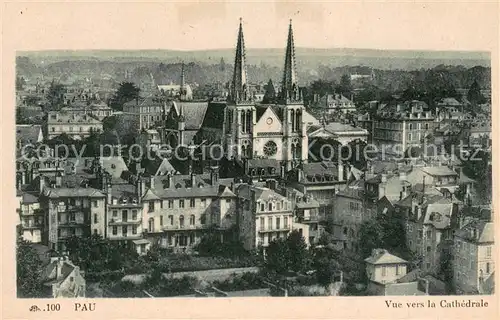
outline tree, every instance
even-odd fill
[[[274,85],[271,79],[269,79],[268,83],[265,88],[265,92],[262,103],[266,104],[273,103],[275,100],[276,96],[276,92],[274,86]]]
[[[42,262],[35,249],[27,242],[20,239],[17,243],[17,295],[21,298],[32,298],[43,297],[43,285],[41,277],[41,270]]]
[[[482,95],[480,86],[477,80],[474,80],[467,94],[467,98],[472,105],[476,105],[485,103],[486,101],[485,97]]]
[[[310,259],[306,244],[304,239],[296,229],[290,233],[286,239],[282,238],[276,239],[270,243],[267,249],[266,259],[264,265],[264,269],[270,273],[274,274],[283,275],[290,271],[295,272],[301,272],[307,270],[310,263]]]
[[[47,94],[48,106],[49,110],[59,110],[63,107],[64,101],[64,94],[66,90],[65,86],[54,81],[52,81],[47,92]]]
[[[139,98],[140,89],[132,82],[122,82],[119,86],[113,97],[110,102],[110,106],[114,109],[120,111],[123,109],[123,104],[125,103]]]
[[[24,78],[25,77],[16,77],[16,90],[19,91],[23,90],[24,88],[24,84],[25,86],[26,82]]]
[[[342,75],[340,82],[336,89],[337,92],[343,95],[348,97],[352,94],[353,90],[350,77],[348,74],[343,74],[345,75]]]

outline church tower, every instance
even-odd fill
[[[180,84],[179,97],[180,101],[184,101],[187,100],[187,91],[185,81],[185,71],[184,66],[185,68],[184,62],[182,62],[181,69],[181,75]]]
[[[235,157],[239,159],[244,158],[251,158],[253,153],[252,151],[254,128],[256,121],[256,110],[254,104],[253,98],[250,93],[246,69],[246,61],[242,19],[240,18],[235,57],[233,76],[229,88],[229,94],[227,100],[227,105],[224,111],[224,123],[223,128],[225,149],[229,158]]]
[[[289,170],[301,163],[307,162],[308,150],[308,142],[305,123],[303,117],[305,110],[303,103],[302,93],[299,88],[296,69],[296,60],[292,25],[292,21],[290,20],[285,56],[285,60],[282,85],[279,96],[279,103],[282,107],[284,111],[284,138],[283,159],[285,160],[287,169]]]

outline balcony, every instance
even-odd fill
[[[319,214],[314,214],[306,216],[301,216],[297,217],[297,222],[302,223],[316,223],[320,221],[321,219]]]
[[[166,231],[173,230],[205,230],[210,228],[210,226],[208,225],[191,225],[187,224],[183,225],[175,224],[177,225],[167,225],[162,227],[162,230]]]
[[[278,232],[291,231],[291,226],[289,227],[282,226],[284,227],[275,228],[277,227],[271,227],[259,229],[258,232],[262,233],[273,232]]]
[[[62,221],[58,222],[58,227],[61,228],[70,228],[86,226],[86,225],[90,224],[89,221],[81,220],[65,220],[67,221]]]
[[[108,225],[112,226],[129,225],[137,225],[142,224],[142,219],[130,220],[112,219],[111,219],[108,224]]]

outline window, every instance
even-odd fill
[[[97,235],[98,234],[98,230],[96,229],[94,229],[94,235]]]
[[[281,204],[279,201],[277,204],[277,210],[280,211],[281,209]]]
[[[51,127],[51,131],[54,132],[55,132],[55,127]]]
[[[122,234],[125,238],[127,236],[128,230],[128,226],[123,226],[122,229]]]
[[[149,205],[148,208],[148,212],[154,212],[155,208],[154,203],[154,201],[151,201],[147,204]]]
[[[95,200],[93,202],[93,207],[96,208],[98,207],[98,202],[99,201]]]
[[[486,263],[486,273],[489,274],[491,270],[490,269],[490,263],[488,263],[490,262]]]
[[[260,220],[260,230],[265,230],[265,222],[263,217],[262,217],[258,220]]]
[[[204,214],[202,214],[200,220],[201,224],[204,225],[206,224],[206,215]]]
[[[113,235],[117,235],[117,226],[113,226],[112,233]]]
[[[168,208],[171,209],[173,208],[173,200],[169,200],[168,203]]]
[[[382,276],[386,276],[387,275],[387,271],[385,266],[383,266],[382,269]]]
[[[400,266],[398,265],[396,265],[396,275],[399,275],[400,273],[400,268],[399,270]]]
[[[168,236],[168,245],[171,246],[172,246],[173,242],[173,236],[169,235],[171,236]]]
[[[269,217],[268,220],[268,230],[272,230],[273,226],[272,220],[274,219],[271,217]]]
[[[429,253],[431,251],[431,247],[429,246],[427,246],[426,251]]]
[[[184,208],[184,200],[179,200],[179,208]]]
[[[133,220],[137,220],[137,210],[132,210],[132,218]]]
[[[132,226],[132,234],[135,234],[133,235],[137,234],[137,227],[136,226]]]
[[[195,207],[195,199],[190,199],[190,207],[193,208]]]
[[[127,222],[128,220],[128,211],[126,210],[122,210],[122,220],[123,222]]]
[[[163,226],[163,216],[160,216],[160,226]]]
[[[184,217],[182,214],[179,218],[179,224],[181,228],[184,227]]]
[[[94,224],[97,224],[98,222],[98,218],[97,214],[94,214]]]
[[[154,219],[152,218],[151,217],[148,221],[148,228],[149,232],[153,232],[154,230]]]
[[[206,208],[206,199],[201,199],[201,206],[202,208]]]
[[[288,228],[288,217],[284,217],[284,228]]]
[[[195,215],[191,215],[190,218],[190,225],[193,225],[191,226],[195,225]]]
[[[486,255],[487,257],[491,257],[492,253],[492,249],[491,246],[488,246],[486,249]]]
[[[268,210],[271,211],[273,210],[273,206],[271,202],[268,204]]]
[[[164,205],[163,204],[163,200],[160,200],[160,208],[163,209]]]
[[[409,126],[409,130],[412,130],[413,128],[413,124],[410,123]]]
[[[431,230],[427,230],[426,232],[426,236],[427,238],[431,238],[432,237],[432,233]]]
[[[281,222],[279,217],[277,217],[276,220],[276,229],[280,229],[281,226],[280,223]]]
[[[262,203],[260,206],[261,210],[260,208],[260,211],[265,211],[265,205]]]
[[[426,263],[426,269],[430,269],[430,263]]]

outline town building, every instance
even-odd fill
[[[389,295],[394,296],[405,295],[427,295],[428,289],[423,288],[419,281],[405,282],[400,282],[398,281],[407,275],[407,261],[389,253],[386,249],[374,249],[370,257],[365,259],[366,265],[366,272],[368,279],[368,283],[367,292],[373,295]]]
[[[317,109],[317,111],[324,115],[329,115],[334,114],[339,112],[344,114],[356,111],[356,107],[353,101],[353,98],[350,99],[341,94],[335,93],[337,94],[326,94],[320,97],[319,94],[314,94],[312,108]]]
[[[43,238],[43,233],[45,226],[45,216],[43,211],[40,207],[40,203],[38,197],[35,193],[32,193],[24,191],[20,191],[20,208],[18,209],[20,225],[20,234],[22,238],[26,241],[33,243],[40,243],[44,240]]]
[[[368,130],[343,123],[337,122],[331,122],[321,126],[319,125],[312,125],[308,127],[307,134],[309,139],[316,138],[334,139],[344,146],[352,142],[357,141],[362,141],[366,143],[368,139]]]
[[[453,268],[453,284],[455,291],[459,294],[492,294],[494,291],[494,270],[495,266],[494,251],[494,225],[493,221],[475,220],[466,225],[456,232],[454,237],[453,256],[452,264]]]
[[[82,114],[77,112],[49,111],[47,115],[47,138],[51,139],[61,135],[61,134],[65,134],[71,138],[77,140],[81,140],[90,136],[92,132],[101,132],[103,129],[102,122],[90,115],[86,114]]]
[[[274,240],[278,238],[286,238],[289,233],[293,230],[293,211],[292,202],[286,197],[269,188],[252,186],[244,184],[237,187],[237,193],[240,210],[239,219],[240,240],[241,240],[245,249],[249,250],[262,249],[265,253],[265,248]]]
[[[41,276],[46,294],[46,298],[81,298],[86,296],[86,282],[84,277],[84,273],[79,267],[74,265],[67,257],[52,257],[50,262],[44,269]]]
[[[379,104],[376,112],[373,118],[373,135],[372,133],[373,142],[377,147],[380,153],[384,151],[386,155],[400,155],[404,153],[408,147],[421,145],[422,140],[428,133],[432,132],[438,124],[433,113],[425,102],[415,100],[402,103],[390,104]]]

